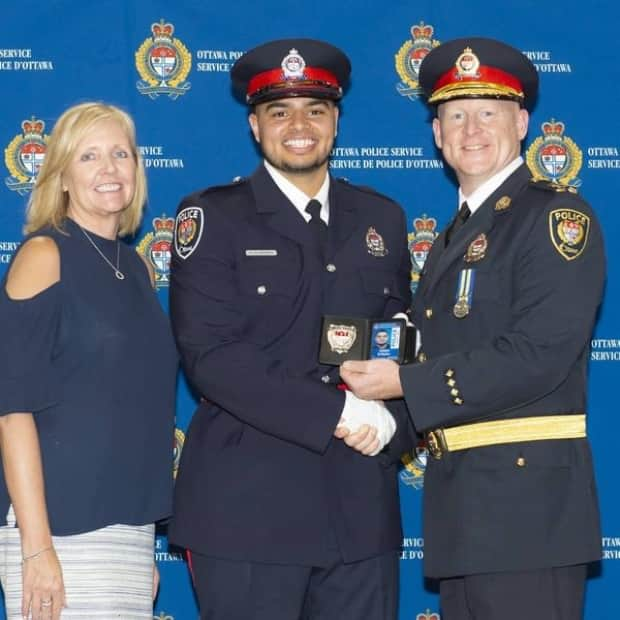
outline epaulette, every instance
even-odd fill
[[[567,192],[574,194],[578,193],[577,189],[573,186],[551,181],[547,179],[539,179],[531,178],[530,181],[530,186],[545,191],[550,191],[558,193]]]
[[[247,177],[236,176],[238,177],[234,177],[230,183],[212,186],[206,188],[200,192],[201,196],[211,193],[232,188],[241,186],[248,181]]]
[[[393,198],[378,191],[372,187],[368,186],[352,184],[348,178],[340,177],[335,180],[342,183],[353,189],[355,189],[365,193],[380,197],[391,202],[396,202]]]

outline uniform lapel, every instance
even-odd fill
[[[330,213],[329,218],[327,252],[327,256],[331,257],[339,251],[350,237],[360,226],[360,219],[357,215],[357,211],[351,199],[347,200],[347,192],[350,191],[343,183],[335,181],[332,177],[330,184],[329,199],[329,205]]]
[[[315,243],[312,232],[304,219],[295,207],[279,189],[263,165],[261,165],[250,178],[251,187],[254,197],[257,212],[263,216],[265,224],[283,236],[301,244],[308,245]]]
[[[480,234],[489,232],[495,223],[495,218],[504,211],[495,208],[500,198],[507,196],[512,200],[527,183],[531,175],[527,167],[523,164],[501,185],[489,196],[470,218],[466,224],[456,232],[447,248],[445,246],[445,231],[437,238],[431,251],[434,255],[433,260],[426,271],[424,288],[425,294],[430,294],[433,288],[439,281],[448,268],[457,260],[461,259],[466,252],[468,245]]]

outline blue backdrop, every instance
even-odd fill
[[[56,0],[28,4],[10,0],[2,4],[3,33],[0,45],[0,84],[3,95],[0,138],[5,154],[0,196],[0,270],[4,270],[20,241],[24,208],[55,119],[69,106],[84,100],[103,100],[122,106],[134,116],[148,174],[150,200],[142,228],[134,241],[138,250],[150,257],[158,271],[160,300],[167,309],[167,259],[171,234],[169,220],[182,196],[196,189],[251,173],[259,160],[246,122],[247,111],[231,97],[228,72],[233,61],[245,50],[268,39],[295,36],[323,38],[345,49],[353,63],[352,85],[342,105],[340,132],[331,164],[333,173],[373,187],[396,198],[407,212],[411,231],[414,279],[436,230],[444,226],[456,207],[455,185],[433,144],[428,111],[418,98],[416,65],[431,46],[448,39],[469,35],[493,36],[511,43],[531,56],[541,76],[541,95],[533,114],[524,153],[535,175],[577,185],[596,210],[606,233],[609,273],[605,299],[592,343],[590,378],[589,432],[593,441],[602,507],[605,557],[589,585],[586,609],[587,620],[620,618],[620,601],[615,591],[620,565],[620,503],[617,498],[615,433],[620,430],[620,421],[614,414],[620,343],[618,272],[620,267],[619,244],[615,242],[620,216],[614,202],[620,193],[620,93],[617,46],[617,8],[613,0],[582,2],[567,0],[560,4],[512,0],[493,6],[481,0],[461,4],[437,0],[342,0],[332,3],[299,3],[193,0],[100,0],[96,3]],[[422,447],[402,461],[401,489],[405,534],[402,551],[401,620],[439,620],[437,595],[426,588],[420,573],[424,549],[419,517],[426,454]],[[197,614],[184,560],[168,546],[164,531],[157,539],[156,556],[163,580],[153,615],[160,620],[194,620]],[[179,387],[175,450],[178,455],[194,405],[182,378]],[[168,62],[170,71],[163,79],[161,66]]]

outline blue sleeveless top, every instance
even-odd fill
[[[126,278],[119,281],[74,221],[65,219],[63,233],[51,228],[34,233],[51,237],[60,249],[61,280],[28,300],[12,300],[7,295],[4,281],[0,295],[0,342],[4,343],[0,362],[0,415],[16,412],[33,412],[40,440],[50,525],[53,535],[69,535],[90,531],[115,523],[138,525],[163,519],[171,513],[173,435],[177,355],[169,323],[152,288],[147,269],[135,251],[122,242],[120,246],[120,269]],[[116,265],[117,243],[87,232],[110,262]],[[0,474],[0,522],[4,523],[9,503],[4,477]]]

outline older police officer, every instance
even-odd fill
[[[227,620],[395,620],[398,596],[398,551],[401,541],[396,462],[410,444],[406,407],[365,401],[339,388],[338,368],[317,362],[323,314],[387,317],[407,307],[409,263],[404,213],[391,199],[330,177],[327,162],[335,137],[339,112],[337,104],[349,76],[350,62],[340,50],[326,43],[301,38],[269,42],[244,54],[232,69],[233,86],[250,107],[249,124],[265,160],[251,177],[231,185],[206,189],[182,200],[177,216],[171,283],[171,314],[186,373],[202,400],[189,429],[178,477],[171,540],[191,550],[194,580],[203,618]]]
[[[430,457],[426,477],[424,520],[426,575],[439,578],[444,620],[575,620],[581,617],[586,565],[600,557],[599,517],[589,444],[585,432],[586,371],[589,340],[604,287],[605,261],[600,228],[590,207],[572,189],[546,182],[534,183],[518,152],[528,126],[527,106],[535,99],[538,81],[535,68],[521,52],[492,39],[468,38],[447,42],[430,52],[421,65],[420,80],[438,114],[433,123],[434,140],[459,181],[459,210],[451,225],[438,237],[430,254],[413,305],[413,316],[421,334],[422,347],[416,364],[399,367],[389,361],[347,362],[341,375],[358,395],[369,399],[404,395],[417,430],[426,432]]]

